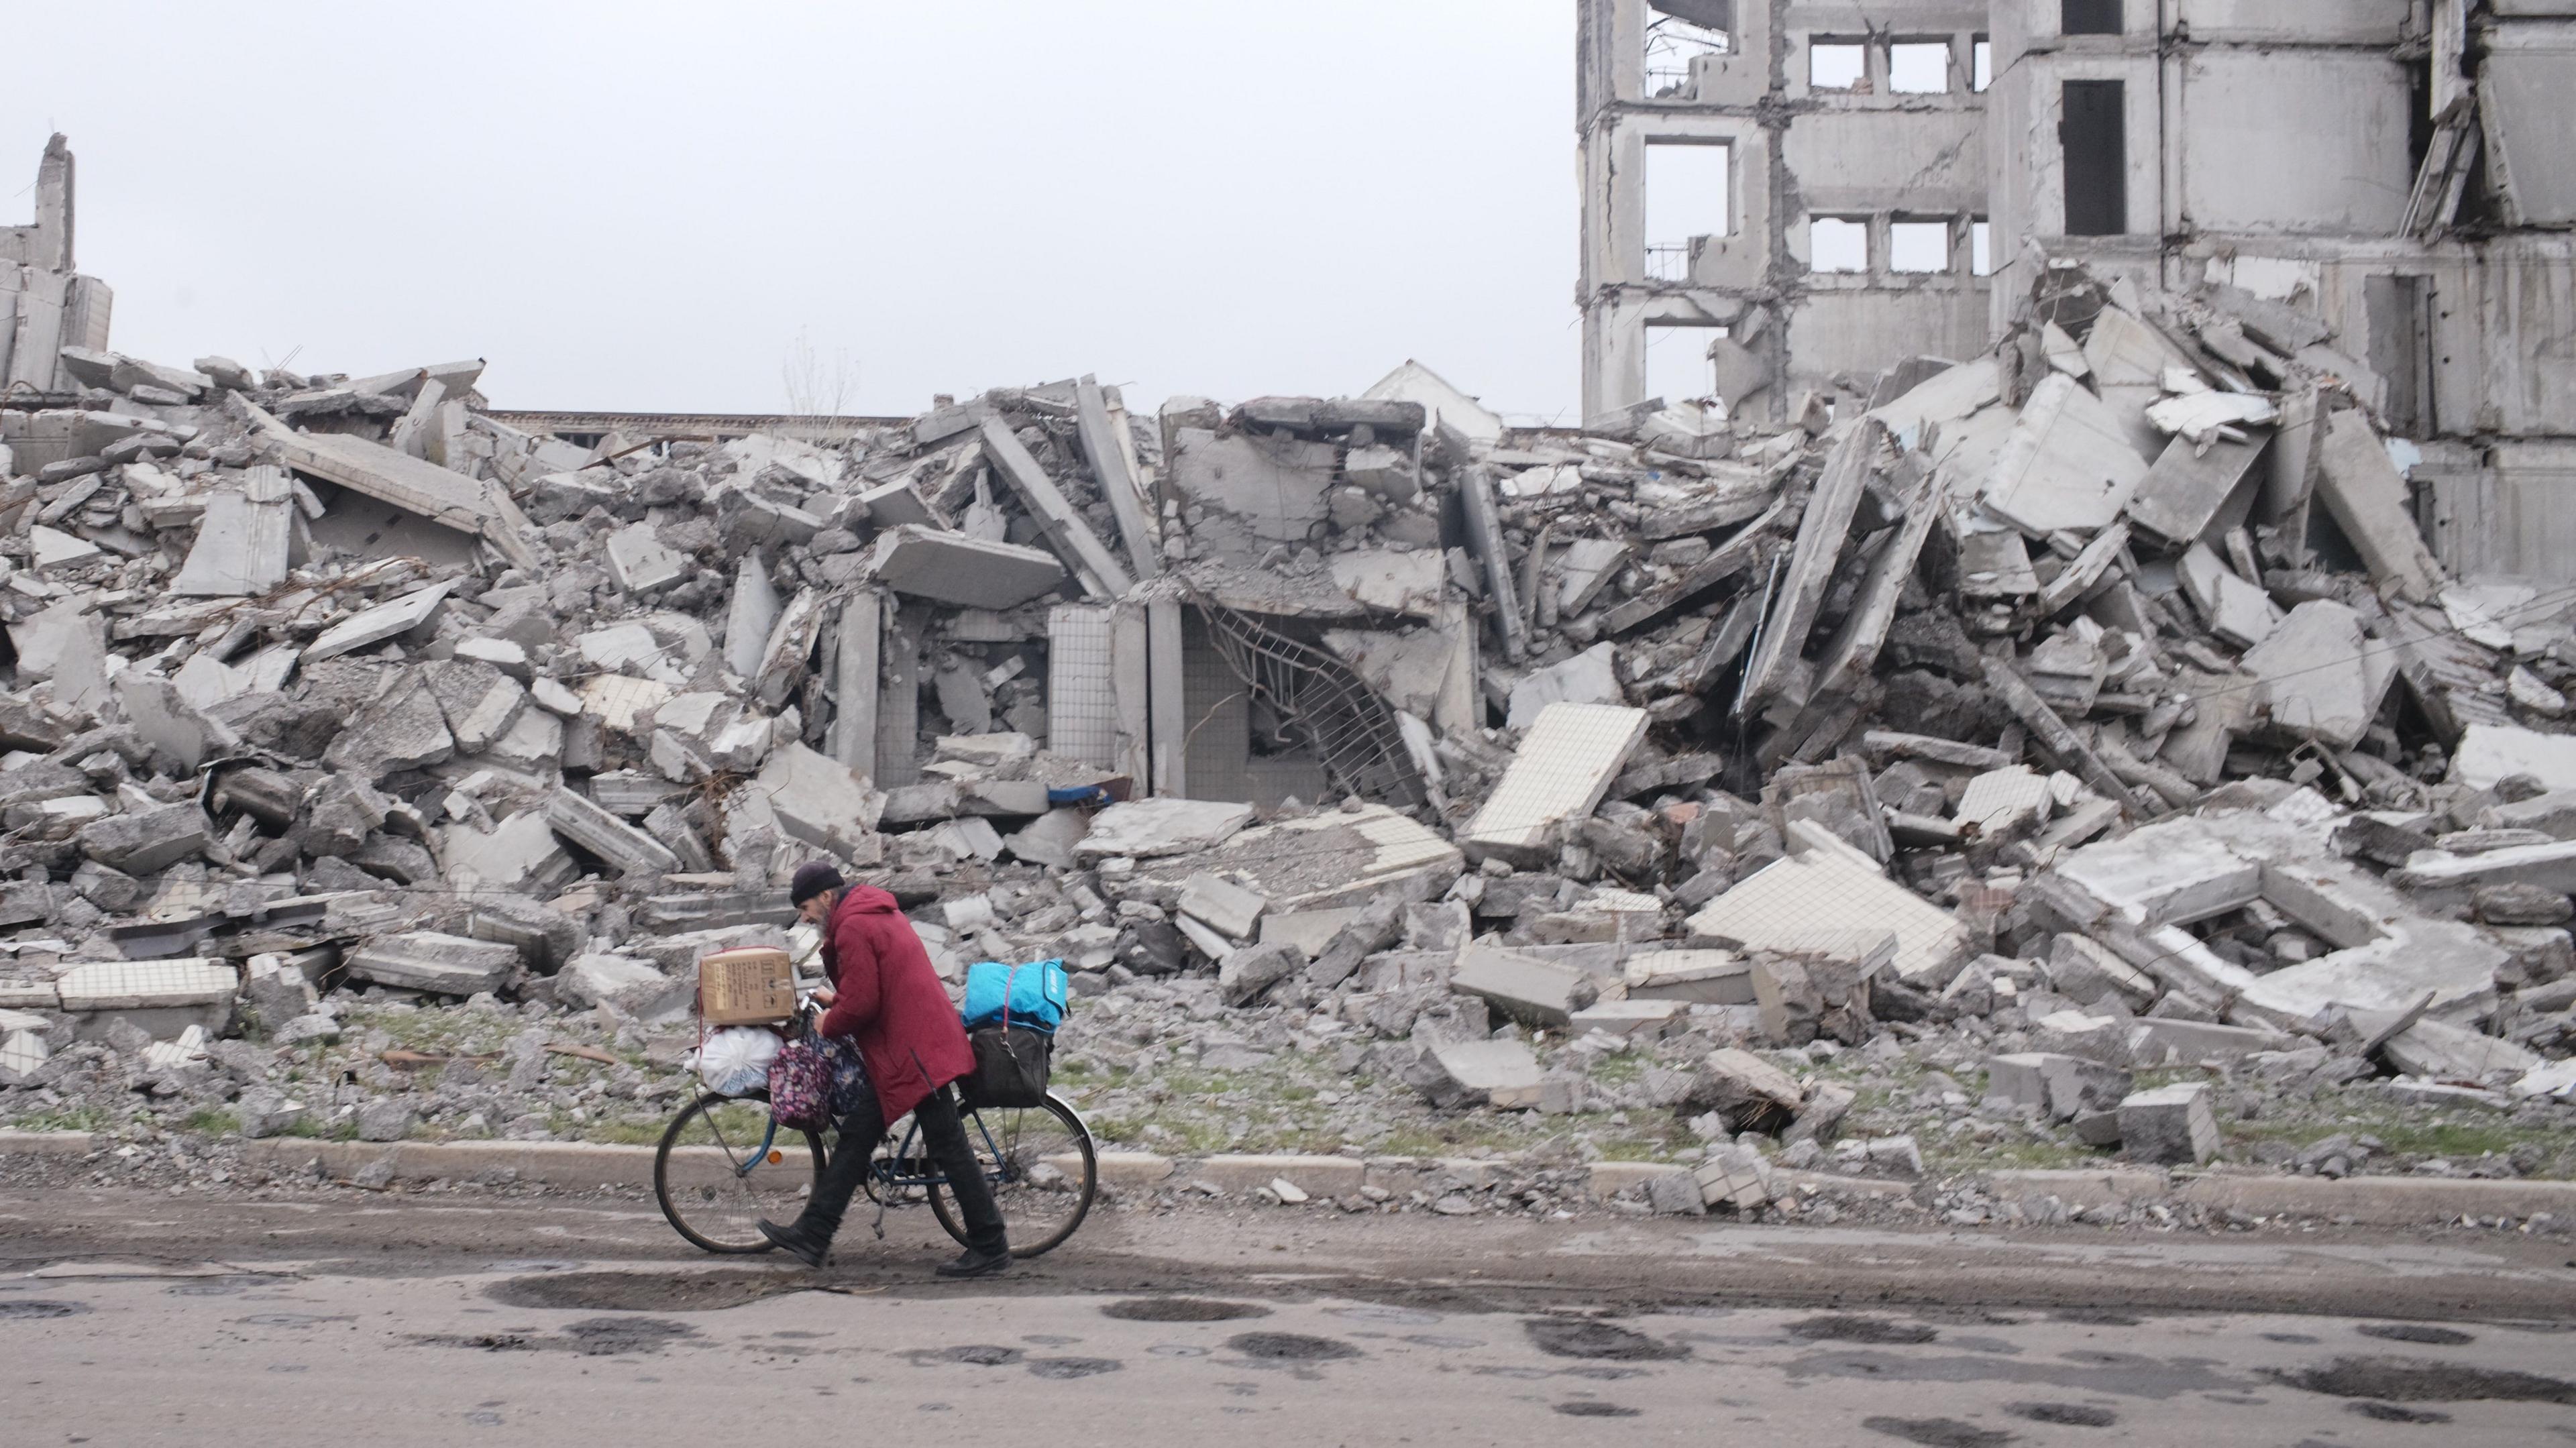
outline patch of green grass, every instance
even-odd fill
[[[1604,1057],[1595,1062],[1588,1074],[1594,1082],[1607,1086],[1620,1086],[1636,1082],[1652,1058],[1642,1051],[1628,1050]]]
[[[213,1137],[239,1130],[238,1113],[226,1109],[201,1109],[186,1117],[182,1129],[188,1132]]]
[[[103,1132],[129,1121],[131,1117],[118,1117],[96,1106],[78,1105],[38,1111],[16,1118],[10,1124],[13,1129],[35,1132],[59,1131]]]
[[[2101,1163],[2106,1154],[2076,1143],[2036,1141],[2025,1138],[1987,1142],[1965,1136],[1941,1141],[1922,1140],[1928,1171],[1935,1175],[1973,1171],[2004,1170],[2073,1169]]]
[[[2576,1178],[2576,1127],[2518,1124],[2503,1116],[2434,1114],[2381,1103],[2340,1111],[2323,1102],[2319,1111],[2287,1111],[2252,1121],[2224,1120],[2221,1127],[2232,1148],[2275,1140],[2301,1146],[2338,1134],[2375,1137],[2395,1156],[2465,1162],[2490,1153],[2501,1156],[2523,1148],[2527,1164],[2534,1148],[2541,1158],[2524,1173],[2528,1176],[2555,1179]]]
[[[625,1145],[657,1145],[669,1122],[663,1118],[625,1118],[595,1121],[585,1128],[581,1139],[593,1143]]]

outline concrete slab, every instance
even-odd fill
[[[1606,640],[1555,665],[1533,671],[1516,682],[1511,689],[1506,726],[1513,729],[1529,729],[1548,706],[1558,703],[1622,705],[1627,701],[1616,674],[1617,649]]]
[[[1177,891],[1195,871],[1220,873],[1263,895],[1272,917],[1364,904],[1389,890],[1414,901],[1436,898],[1465,868],[1462,851],[1421,824],[1385,806],[1372,805],[1355,812],[1329,811],[1240,831],[1203,856],[1142,864],[1138,876],[1164,882]],[[1094,830],[1110,813],[1128,806],[1116,806],[1094,818]]]
[[[1904,983],[1935,989],[1946,984],[1971,951],[1967,932],[1954,917],[1883,876],[1855,851],[1814,850],[1776,862],[1742,880],[1688,920],[1692,938],[1741,949],[1798,953],[1815,947],[1821,934],[1840,936],[1851,931],[1886,931],[1898,937],[1895,972]]]
[[[2319,454],[2317,497],[2380,582],[2410,600],[2424,602],[2436,598],[2444,575],[2415,524],[2409,488],[2366,416],[2356,409],[2332,413]]]
[[[520,965],[518,950],[510,945],[422,930],[375,941],[348,957],[347,972],[353,978],[394,987],[464,997],[499,988]]]
[[[1095,860],[1122,856],[1141,859],[1200,852],[1221,845],[1250,823],[1256,811],[1248,804],[1164,798],[1114,804],[1094,816],[1089,834],[1075,848],[1078,858]]]
[[[2352,747],[2364,736],[2379,709],[2388,675],[2378,674],[2366,664],[2367,643],[2360,618],[2350,607],[2325,599],[2299,604],[2266,639],[2243,656],[2242,667],[2263,681],[2274,727],[2297,735],[2318,739],[2339,749]]]
[[[1494,792],[1458,837],[1458,844],[1473,858],[1494,857],[1536,863],[1553,855],[1568,824],[1589,817],[1642,738],[1649,718],[1644,710],[1613,706],[1556,703],[1542,710]]]
[[[2551,790],[2576,789],[2576,735],[2545,734],[2509,725],[2475,724],[2465,730],[2454,752],[2447,779],[2481,789],[2492,787],[2500,779],[2517,774],[2533,775]]]
[[[2034,388],[1983,487],[1983,499],[1993,512],[2034,537],[2066,529],[2090,534],[2113,523],[2148,473],[2148,465],[2115,413],[2072,378],[2054,371]]]
[[[145,1011],[228,1004],[239,987],[239,973],[229,961],[210,958],[177,959],[82,963],[69,966],[53,982],[62,1010],[69,1013]]]
[[[450,582],[436,584],[380,605],[361,611],[325,630],[304,648],[303,659],[308,663],[328,659],[398,637],[429,621],[455,586]]]
[[[2177,562],[2176,573],[2185,593],[2213,633],[2242,649],[2263,643],[2279,625],[2284,615],[2265,590],[2237,575],[2206,543],[2194,543]]]
[[[868,560],[868,574],[896,592],[959,606],[1000,610],[1015,607],[1059,587],[1067,576],[1065,567],[1047,552],[904,524],[880,536]]]
[[[2130,518],[2157,535],[2180,545],[2198,539],[2251,473],[2264,448],[2264,438],[2247,442],[2215,441],[2204,450],[2186,437],[2176,437],[2154,463],[2125,509]]]

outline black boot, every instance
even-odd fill
[[[801,1261],[809,1268],[821,1269],[829,1248],[829,1239],[809,1232],[801,1221],[783,1227],[764,1220],[758,1223],[761,1232],[773,1245]]]
[[[969,1279],[1001,1275],[1007,1272],[1013,1260],[1008,1250],[985,1252],[970,1248],[954,1261],[938,1265],[934,1270],[939,1277],[953,1279]]]

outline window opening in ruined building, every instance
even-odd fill
[[[1644,63],[1645,95],[1658,99],[1691,93],[1694,61],[1702,55],[1724,55],[1731,52],[1731,38],[1724,30],[1708,27],[1672,15],[1658,14],[1647,24]]]
[[[2072,236],[2120,235],[2126,231],[2126,163],[2124,82],[2116,80],[2071,80],[2063,83],[2061,137],[2064,152],[2065,234]]]
[[[1970,226],[1971,272],[1974,276],[1985,277],[1993,274],[1991,222],[1984,218],[1974,218]]]
[[[1896,273],[1927,274],[1951,271],[1951,227],[1948,221],[1895,220],[1890,226],[1889,270]]]
[[[1990,88],[1992,81],[1992,42],[1986,37],[1980,36],[1975,38],[1972,46],[1971,89],[1977,93],[1984,93]]]
[[[1859,43],[1818,41],[1810,44],[1810,88],[1816,90],[1844,90],[1859,91],[1867,89],[1866,47]]]
[[[1907,41],[1890,45],[1889,90],[1896,94],[1944,94],[1950,91],[1951,46],[1947,41],[1917,42]]]
[[[1687,282],[1690,278],[1691,254],[1695,238],[1729,235],[1731,231],[1731,147],[1723,143],[1649,141],[1645,149],[1645,242],[1647,275],[1656,282]]]
[[[2123,0],[2061,0],[2061,32],[2067,35],[2118,35],[2123,33]]]
[[[1697,323],[1649,322],[1645,329],[1646,395],[1669,403],[1707,400],[1715,394],[1715,365],[1708,352],[1713,343],[1730,335],[1727,327]]]
[[[1860,273],[1868,270],[1868,225],[1866,219],[1850,217],[1815,217],[1810,222],[1810,271],[1816,273]]]

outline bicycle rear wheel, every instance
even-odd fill
[[[795,1219],[820,1178],[825,1153],[815,1133],[782,1129],[771,1135],[769,1105],[763,1100],[702,1096],[683,1109],[665,1131],[655,1159],[654,1180],[657,1199],[667,1220],[688,1241],[706,1251],[721,1254],[753,1254],[772,1249],[757,1227],[762,1218],[783,1223]]]
[[[995,1197],[1011,1241],[1012,1256],[1022,1259],[1037,1257],[1066,1241],[1086,1217],[1097,1190],[1096,1152],[1092,1137],[1069,1105],[1051,1094],[1043,1106],[1032,1108],[980,1108],[962,1113],[967,1137]],[[962,1245],[968,1243],[968,1230],[945,1180],[930,1185],[929,1202],[942,1227]]]

